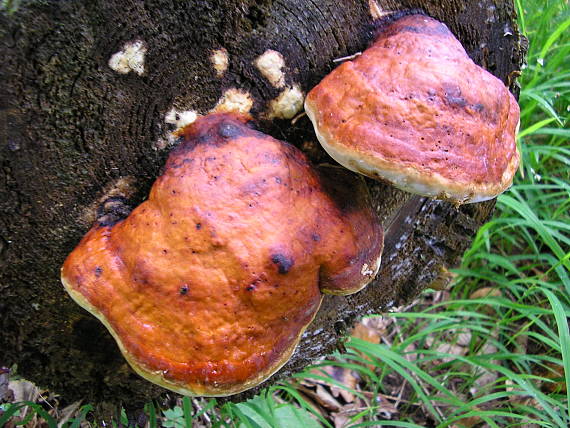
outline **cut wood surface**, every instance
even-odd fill
[[[501,79],[516,93],[514,79],[523,61],[525,42],[517,31],[512,1],[426,0],[377,1],[297,0],[155,1],[24,1],[15,13],[0,12],[0,264],[0,366],[16,366],[19,374],[61,395],[66,402],[79,399],[99,403],[141,403],[165,391],[134,374],[103,325],[73,302],[60,283],[60,266],[94,221],[100,204],[109,196],[124,195],[132,207],[143,201],[174,142],[168,137],[175,123],[193,112],[204,114],[213,109],[229,88],[248,93],[253,102],[251,112],[262,131],[300,147],[314,163],[332,162],[319,146],[307,117],[290,120],[293,111],[276,109],[274,101],[286,90],[294,99],[299,90],[305,94],[338,64],[334,60],[364,50],[374,35],[374,17],[392,11],[419,9],[448,25],[474,61]],[[491,217],[493,201],[454,208],[451,204],[408,195],[389,186],[367,181],[386,231],[385,251],[379,277],[363,291],[348,297],[326,297],[317,317],[306,332],[295,355],[266,385],[288,376],[332,351],[356,319],[409,301],[436,278],[442,267],[455,267],[480,226]],[[282,54],[284,77],[261,71],[256,59],[269,49]],[[254,391],[235,396],[236,401],[248,397]],[[113,55],[122,51],[132,56],[126,58]],[[227,52],[228,68],[223,70]]]

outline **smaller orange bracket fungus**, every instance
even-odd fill
[[[497,196],[510,186],[519,163],[519,155],[515,141],[520,113],[516,100],[502,82],[471,60],[460,43],[443,23],[422,15],[408,15],[383,27],[373,44],[354,60],[345,62],[323,79],[308,95],[305,102],[305,109],[314,126],[318,138],[326,151],[343,166],[370,177],[384,180],[403,190],[426,196],[449,200],[456,204],[483,201]]]
[[[122,220],[97,222],[66,260],[62,269],[62,281],[67,291],[77,303],[100,319],[113,335],[126,359],[141,376],[168,389],[187,395],[223,396],[237,393],[257,385],[278,370],[291,356],[303,332],[317,312],[323,293],[346,294],[356,292],[372,280],[378,271],[383,242],[382,229],[363,182],[341,168],[313,169],[302,153],[293,146],[251,129],[247,116],[221,112],[202,117],[178,132],[183,141],[169,156],[163,174],[156,180],[147,199]]]

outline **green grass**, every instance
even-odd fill
[[[345,427],[384,426],[413,427],[431,425],[436,427],[463,426],[515,427],[533,423],[541,427],[570,427],[570,336],[568,322],[570,315],[570,135],[569,125],[570,99],[570,14],[567,1],[516,0],[521,31],[530,39],[528,63],[520,79],[521,130],[518,141],[522,152],[521,169],[512,188],[498,198],[495,218],[480,229],[471,247],[465,254],[452,288],[445,292],[426,291],[412,311],[384,314],[392,334],[377,345],[353,337],[347,344],[347,351],[295,376],[293,380],[275,386],[245,403],[217,405],[216,400],[202,400],[199,405],[185,397],[174,409],[162,409],[150,402],[145,408],[150,427],[162,426],[184,428],[192,426],[193,421],[205,421],[213,427],[334,427],[329,415],[319,411],[299,388],[299,382],[310,379],[322,381],[350,391],[365,405],[351,413]],[[38,414],[50,427],[58,424],[40,405],[32,403],[3,405],[4,414],[0,419],[0,426],[28,406],[25,423]],[[331,365],[357,373],[361,379],[356,389],[352,389],[319,370]],[[399,400],[397,417],[392,421],[381,412],[383,400],[393,395],[393,384],[402,385],[405,399]],[[63,426],[78,427],[92,408],[84,405],[77,416]],[[474,297],[473,293],[483,288],[492,292],[488,295]]]

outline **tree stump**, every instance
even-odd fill
[[[174,126],[164,121],[168,112],[193,110],[202,114],[212,109],[226,90],[233,88],[248,92],[253,100],[252,113],[265,133],[292,143],[306,152],[313,162],[331,161],[318,145],[309,120],[270,119],[269,105],[284,90],[273,86],[252,63],[268,49],[280,52],[285,60],[285,88],[299,87],[305,94],[337,65],[333,60],[362,51],[373,38],[374,16],[390,11],[418,9],[448,25],[475,62],[492,72],[516,92],[513,78],[523,62],[524,40],[517,31],[513,1],[425,0],[356,0],[352,1],[256,0],[151,1],[125,0],[48,2],[26,1],[15,12],[0,13],[0,159],[2,167],[0,171],[0,366],[17,365],[18,374],[61,395],[65,402],[80,399],[97,403],[139,403],[165,392],[136,375],[122,357],[112,337],[100,323],[71,300],[60,283],[59,270],[65,258],[92,224],[101,201],[110,195],[125,194],[133,207],[145,198],[172,145],[168,137]],[[376,280],[360,293],[346,297],[328,296],[290,362],[264,386],[292,373],[332,351],[356,318],[408,302],[437,277],[441,267],[455,267],[477,230],[492,214],[493,202],[462,206],[459,210],[447,203],[413,196],[376,182],[367,181],[387,233],[382,268]],[[110,58],[131,42],[144,49],[144,69],[132,63],[130,72],[122,74],[109,67]],[[230,67],[222,74],[214,69],[211,58],[214,51],[225,49]],[[236,396],[237,401],[249,396],[251,392]]]

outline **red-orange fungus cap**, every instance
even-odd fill
[[[184,141],[169,155],[163,174],[156,180],[146,201],[133,210],[127,218],[112,225],[97,223],[66,260],[62,270],[62,282],[74,300],[101,320],[114,336],[122,352],[133,368],[146,379],[182,394],[220,396],[233,394],[255,386],[275,372],[289,359],[303,332],[315,315],[320,305],[322,293],[348,294],[359,290],[374,278],[377,273],[382,246],[382,230],[362,181],[350,173],[337,169],[314,170],[299,149],[248,127],[246,116],[226,113],[203,117],[179,132]]]
[[[370,177],[385,180],[402,189],[417,194],[449,200],[456,203],[478,202],[495,197],[510,186],[519,163],[519,155],[515,141],[519,120],[519,108],[515,99],[501,81],[474,63],[457,40],[444,24],[423,15],[411,15],[400,19],[384,28],[370,47],[354,60],[345,62],[322,80],[308,95],[305,102],[305,110],[312,121],[319,140],[327,152],[343,166]]]

